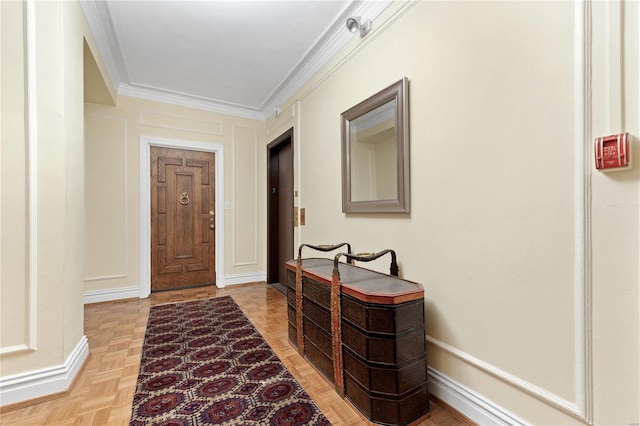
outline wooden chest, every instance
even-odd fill
[[[427,414],[429,410],[425,337],[423,288],[418,284],[344,263],[340,263],[341,314],[342,360],[344,383],[344,395],[371,421],[384,424],[405,425]],[[302,303],[303,353],[330,381],[335,382],[334,359],[332,348],[331,301],[332,259],[302,259]],[[287,265],[289,336],[291,343],[299,349],[298,340],[296,298],[296,261],[289,261]]]

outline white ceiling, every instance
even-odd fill
[[[349,33],[344,25],[347,17],[359,15],[366,19],[375,19],[391,1],[314,0],[286,0],[130,1],[81,1],[86,17],[111,78],[119,94],[141,97],[253,118],[264,118],[296,90],[339,49],[356,35]]]

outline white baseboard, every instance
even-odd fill
[[[140,297],[140,289],[136,286],[131,287],[125,287],[84,292],[84,304],[88,304],[102,302]]]
[[[249,283],[256,282],[266,281],[267,277],[266,272],[259,272],[255,273],[238,274],[228,275],[225,276],[225,281],[224,285],[233,285]]]
[[[481,395],[432,368],[428,366],[429,380],[429,392],[455,409],[470,419],[481,425],[526,425],[528,423]]]
[[[87,337],[83,335],[80,341],[62,365],[41,369],[19,374],[0,378],[0,404],[3,406],[63,392],[69,389],[89,354],[89,349]]]
[[[84,304],[88,304],[95,303],[134,298],[140,298],[140,292],[139,288],[135,286],[123,287],[110,289],[90,291],[84,292]],[[226,275],[223,283],[218,283],[218,287],[223,287],[227,285],[233,285],[257,282],[266,281],[266,272],[259,272],[257,273],[253,273]]]

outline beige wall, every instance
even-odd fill
[[[15,25],[23,22],[20,16],[23,3],[2,3],[2,57],[3,67],[2,152],[4,161],[13,149],[33,152],[29,156],[16,154],[10,167],[2,170],[2,333],[2,378],[43,369],[71,368],[69,357],[76,353],[79,368],[83,360],[81,353],[86,354],[86,341],[83,336],[82,273],[84,265],[84,218],[83,103],[82,71],[84,18],[77,3],[65,2],[30,2],[34,12],[26,32]],[[33,53],[29,69],[33,71],[32,84],[26,84],[25,76],[15,75],[17,86],[5,86],[5,70],[20,71],[21,53],[17,50],[3,48],[7,42],[9,46],[22,46],[25,34],[31,34],[26,45]],[[25,115],[23,88],[29,86],[29,115]],[[24,176],[34,177],[32,192]],[[34,217],[33,228],[26,222],[30,211]],[[5,105],[5,94],[10,94],[14,102]],[[22,205],[22,212],[4,208]],[[25,133],[20,123],[28,123],[29,133]],[[4,29],[16,28],[7,37]],[[71,380],[77,370],[68,371]]]
[[[592,137],[626,131],[640,137],[638,118],[638,27],[638,3],[627,2],[617,10],[618,2],[577,3],[571,2],[396,2],[374,24],[374,31],[362,41],[356,38],[309,83],[285,103],[282,116],[267,120],[268,140],[289,126],[295,126],[296,205],[306,208],[306,226],[297,228],[296,243],[330,243],[348,239],[357,251],[397,250],[402,277],[423,283],[425,290],[429,366],[433,368],[432,393],[442,389],[443,380],[451,379],[528,423],[539,424],[572,424],[592,418],[598,424],[627,424],[639,421],[639,246],[639,164],[631,171],[609,174],[593,171],[591,152]],[[411,214],[341,214],[340,113],[404,76],[410,78]],[[620,16],[627,22],[621,43],[619,29],[611,26]],[[593,98],[583,89],[592,77]],[[618,85],[609,83],[621,74],[620,63],[626,66]],[[593,22],[592,37],[583,22]],[[587,50],[585,67],[581,61],[583,48]],[[373,267],[383,270],[388,266],[381,262]]]
[[[231,279],[240,275],[259,276],[266,272],[265,235],[266,149],[264,145],[264,125],[262,121],[246,119],[119,95],[115,106],[102,105],[89,103],[85,104],[86,144],[87,249],[85,279],[87,292],[107,292],[125,288],[138,287],[140,280],[139,241],[139,149],[141,136],[172,139],[224,146],[224,182],[216,183],[223,186],[225,196],[224,253],[224,274]]]

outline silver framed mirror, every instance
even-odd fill
[[[404,78],[354,106],[341,114],[342,154],[342,212],[347,213],[361,213],[410,212],[409,149],[409,127],[408,78]]]

